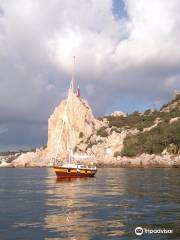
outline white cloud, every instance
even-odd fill
[[[179,59],[180,54],[178,53],[177,48],[179,48],[177,39],[179,39],[180,35],[178,30],[179,26],[179,20],[178,13],[180,9],[180,2],[178,1],[157,0],[153,0],[147,4],[147,2],[143,0],[136,1],[130,0],[126,0],[126,7],[128,12],[129,20],[128,26],[129,32],[129,37],[124,41],[119,43],[116,51],[115,58],[115,62],[119,56],[122,63],[125,63],[125,66],[129,67],[129,65],[134,64],[140,64],[146,61],[151,59],[153,63],[154,59],[162,61],[165,60],[164,57],[167,57],[166,61],[169,61],[169,57],[173,54]]]
[[[48,0],[44,1],[38,0],[1,0],[0,5],[0,102],[1,122],[14,121],[44,122],[63,96],[71,78],[72,56],[76,55],[76,75],[82,89],[91,102],[96,113],[102,113],[111,108],[111,103],[123,96],[128,95],[141,99],[148,98],[155,102],[161,100],[168,99],[172,90],[180,87],[180,44],[180,0],[154,0],[148,1],[142,0],[124,0],[128,18],[119,19],[113,15],[113,0],[62,0],[56,1]]]

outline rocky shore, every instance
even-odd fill
[[[120,157],[115,161],[111,159],[110,160],[105,162],[100,160],[98,161],[97,162],[97,166],[108,167],[113,167],[132,168],[179,168],[180,166],[180,156],[166,155],[167,156],[159,155],[155,155],[143,154],[141,155],[133,158],[125,157]]]
[[[100,159],[96,159],[95,163],[97,167],[111,167],[132,168],[179,168],[180,166],[180,157],[178,154],[177,156],[171,155],[155,155],[143,154],[141,155],[133,158],[125,157],[117,157],[117,159],[111,158]],[[34,152],[24,153],[16,159],[12,161],[8,161],[0,160],[1,161],[0,166],[2,168],[27,168],[40,167],[38,168],[47,167],[51,167],[53,166],[53,162],[51,158],[47,158],[45,153],[43,153],[39,151],[40,152]],[[78,162],[84,164],[87,162],[82,160]]]

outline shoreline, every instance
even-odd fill
[[[153,164],[145,165],[121,164],[102,164],[100,163],[95,166],[98,168],[124,168],[131,169],[129,168],[136,169],[134,168],[143,169],[172,169],[172,168],[176,169],[180,168],[180,165],[165,165]],[[7,166],[0,166],[0,169],[8,168],[11,169],[27,169],[44,168],[53,168],[53,166],[15,166],[17,167],[9,165]]]
[[[119,157],[115,158],[111,156],[97,156],[95,161],[92,162],[98,167],[107,168],[111,167],[112,168],[180,168],[180,155],[172,155],[168,154],[164,155],[146,154],[144,153],[139,156],[131,158],[129,157],[123,157],[117,156]],[[52,158],[47,155],[46,152],[42,152],[41,151],[37,152],[31,152],[24,154],[21,155],[15,159],[11,161],[7,158],[6,160],[1,160],[0,168],[49,168],[53,167]],[[78,163],[83,165],[87,165],[87,161],[85,160],[80,160],[82,161],[78,161]]]

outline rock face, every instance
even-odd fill
[[[0,168],[5,168],[12,167],[14,166],[10,163],[5,162],[7,161],[1,161],[0,164]]]
[[[52,166],[53,162],[53,158],[56,157],[61,160],[65,160],[67,158],[68,152],[67,153],[68,144],[70,144],[73,150],[78,143],[83,139],[81,138],[87,138],[91,135],[93,135],[96,129],[100,128],[103,124],[102,122],[94,118],[90,107],[87,101],[81,98],[77,97],[75,93],[70,90],[68,94],[68,98],[60,103],[55,109],[53,113],[48,120],[48,137],[47,148],[38,150],[38,148],[36,152],[31,152],[23,154],[13,161],[12,160],[12,165],[16,167],[37,167]]]
[[[111,132],[109,128],[105,126],[102,127],[107,130],[107,135],[106,137],[98,135],[98,132],[96,132],[91,136],[87,139],[82,140],[76,147],[76,151],[80,154],[83,152],[90,155],[95,155],[97,160],[97,164],[100,162],[104,162],[104,164],[108,163],[112,161],[116,161],[116,158],[119,153],[120,156],[120,153],[123,147],[123,142],[128,133],[134,134],[137,133],[137,130],[123,130],[119,133],[118,133],[114,131]]]
[[[61,159],[67,157],[67,149],[70,144],[73,151],[75,147],[82,139],[82,138],[86,138],[93,134],[102,124],[101,122],[95,119],[89,106],[87,101],[78,97],[71,91],[69,91],[68,98],[67,100],[62,101],[62,103],[56,108],[54,112],[50,117],[48,121],[48,135],[47,152],[50,156],[54,157],[57,155]]]
[[[180,118],[180,117],[174,117],[176,118],[171,118],[169,122],[171,124],[178,121]]]
[[[20,156],[11,163],[13,166],[14,167],[51,167],[52,165],[52,161],[51,159],[46,157],[46,151],[42,150],[41,151],[31,152],[21,154]]]
[[[119,111],[113,111],[115,112],[111,113],[111,116],[116,116],[114,117],[121,116],[126,117],[128,115],[126,113]]]

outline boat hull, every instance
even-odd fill
[[[57,178],[57,179],[68,178],[79,178],[90,177],[94,177],[95,173],[96,175],[97,170],[95,169],[76,169],[68,168],[58,167],[54,167],[54,170],[56,174]]]

